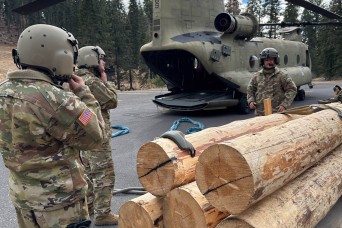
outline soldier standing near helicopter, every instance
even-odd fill
[[[84,177],[84,170],[79,157],[79,150],[89,150],[101,145],[105,135],[104,123],[100,110],[99,104],[81,78],[73,74],[73,66],[76,62],[78,53],[78,46],[77,41],[72,34],[60,28],[45,24],[36,24],[25,29],[19,37],[17,48],[12,51],[13,59],[19,70],[8,73],[7,78],[0,86],[0,103],[1,107],[0,118],[0,151],[6,166],[10,171],[10,196],[16,211],[19,228],[44,227],[89,227],[90,223],[86,198],[87,183]],[[64,91],[60,84],[68,80],[71,92]]]
[[[75,73],[81,77],[101,106],[101,111],[105,124],[107,134],[107,138],[100,147],[90,151],[88,150],[82,152],[82,158],[86,169],[86,173],[91,180],[90,187],[87,194],[88,204],[88,208],[91,214],[94,210],[94,221],[95,225],[114,225],[118,223],[118,215],[112,214],[111,209],[112,192],[114,189],[115,176],[110,141],[111,137],[110,110],[117,107],[117,96],[114,84],[107,81],[107,75],[105,71],[105,52],[98,46],[87,46],[80,48],[77,65],[79,69]]]
[[[258,116],[264,115],[264,100],[271,97],[272,111],[275,112],[282,112],[286,110],[292,103],[297,93],[297,88],[291,77],[279,70],[279,68],[275,65],[278,65],[280,60],[279,55],[276,49],[272,48],[265,48],[260,54],[260,64],[263,68],[254,75],[251,79],[248,85],[247,90],[247,99],[250,109],[255,109],[255,114]]]

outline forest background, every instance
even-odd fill
[[[4,25],[1,30],[7,30],[14,34],[15,43],[7,43],[14,46],[21,31],[31,24],[45,23],[64,28],[69,31],[78,39],[80,47],[88,45],[100,45],[107,54],[107,66],[111,66],[116,69],[115,80],[119,86],[124,86],[120,81],[128,80],[130,89],[134,89],[133,81],[139,78],[139,85],[163,85],[162,81],[148,69],[140,54],[141,46],[151,41],[152,31],[152,0],[128,0],[128,5],[126,0],[68,0],[33,14],[23,16],[12,12],[13,9],[26,3],[31,0],[0,0],[0,15]],[[312,70],[315,77],[323,77],[327,80],[342,77],[342,26],[306,26],[303,30],[303,41],[309,46],[312,62]],[[227,0],[225,4],[225,11],[236,15],[246,11],[253,14],[264,23],[295,22],[305,21],[316,22],[329,21],[320,15],[304,9],[282,0],[251,0],[242,2],[238,0]],[[342,15],[341,0],[332,0],[328,3],[322,0],[307,0],[334,13]],[[272,38],[278,37],[277,31],[279,26],[261,27],[260,35]]]

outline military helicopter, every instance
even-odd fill
[[[185,111],[206,110],[228,108],[236,105],[241,113],[250,113],[246,98],[246,92],[248,83],[253,74],[259,70],[259,54],[264,48],[272,47],[278,50],[280,57],[279,67],[293,79],[297,86],[297,100],[305,100],[305,92],[301,87],[307,85],[312,89],[311,61],[307,45],[301,41],[301,26],[319,24],[306,22],[290,24],[284,22],[277,24],[259,24],[255,16],[246,12],[240,15],[231,15],[224,12],[224,0],[153,0],[153,28],[152,41],[141,47],[141,54],[152,72],[160,76],[167,86],[169,93],[156,96],[153,102],[159,106],[167,109]],[[27,14],[40,10],[66,0],[36,0],[13,10],[18,13]],[[286,0],[293,4],[298,5],[331,19],[342,19],[342,17],[304,0]],[[279,25],[283,27],[280,39],[271,39],[263,37],[256,37],[259,26],[265,25]],[[328,22],[327,24],[341,25],[341,22]]]
[[[153,38],[151,42],[142,46],[141,53],[148,67],[163,79],[170,93],[156,96],[153,102],[159,106],[168,109],[185,111],[206,110],[238,106],[240,113],[250,113],[246,98],[247,86],[252,75],[259,70],[259,54],[264,48],[272,47],[278,50],[280,57],[280,63],[279,67],[293,79],[297,86],[297,100],[305,100],[305,91],[300,87],[307,85],[312,88],[311,62],[307,44],[301,42],[301,27],[285,27],[280,31],[281,39],[270,39],[256,36],[259,24],[255,16],[248,13],[244,13],[240,15],[231,15],[224,12],[224,1],[190,0],[153,0]],[[291,3],[299,5],[332,19],[342,19],[342,17],[306,1],[301,0],[291,1]],[[291,24],[283,23],[278,25],[287,26]]]

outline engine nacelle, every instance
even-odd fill
[[[256,18],[254,15],[247,13],[242,13],[244,14],[234,16],[230,14],[226,13],[220,13],[215,19],[214,23],[215,27],[218,31],[223,32],[226,34],[233,34],[234,38],[237,39],[245,39],[249,40],[256,36],[259,26]]]

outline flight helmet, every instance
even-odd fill
[[[97,68],[99,65],[100,59],[102,59],[105,57],[105,53],[101,47],[97,46],[86,46],[81,48],[80,47],[78,60],[77,62],[77,66],[80,68]]]
[[[265,48],[265,50],[264,48],[260,54],[260,58],[259,56],[260,62],[260,66],[263,66],[264,64],[264,60],[268,58],[273,58],[275,59],[275,63],[277,66],[280,62],[280,58],[277,50],[273,48]]]
[[[78,53],[78,43],[74,36],[69,32],[58,27],[46,24],[36,24],[26,28],[21,34],[18,40],[17,49],[12,49],[12,55],[14,62],[19,69],[26,69],[27,67],[31,67],[43,71],[48,74],[55,84],[60,84],[68,80],[73,73],[74,68],[74,64],[76,64]]]

